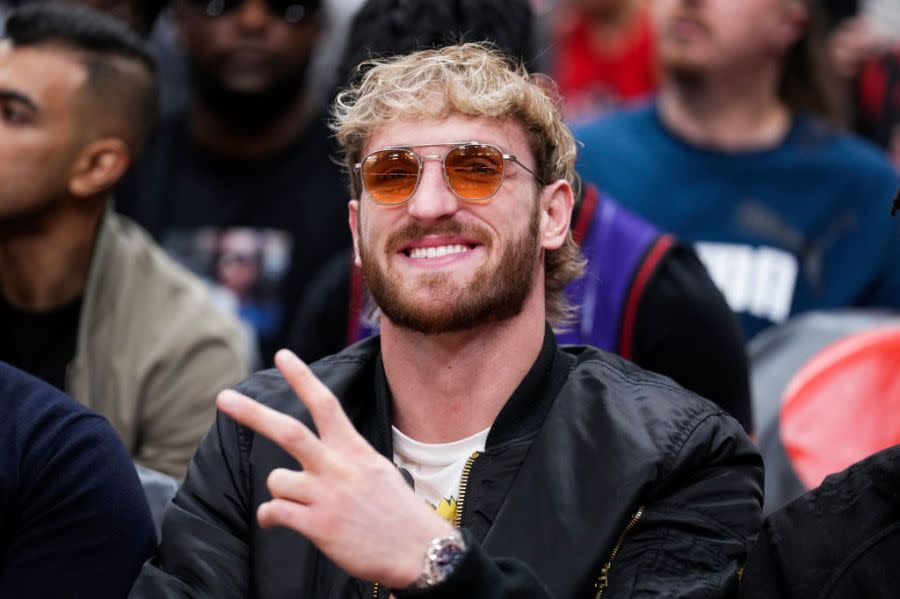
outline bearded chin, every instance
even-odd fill
[[[481,267],[468,284],[459,284],[447,273],[421,274],[414,280],[402,279],[388,267],[382,267],[361,242],[360,249],[363,274],[371,296],[381,311],[394,325],[428,335],[434,335],[463,331],[482,325],[508,320],[521,313],[532,289],[540,250],[538,243],[539,212],[535,210],[528,230],[504,249],[498,266],[492,268],[487,265]],[[419,302],[416,298],[424,291],[431,301]]]

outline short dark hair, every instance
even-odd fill
[[[155,120],[157,96],[155,61],[139,36],[114,17],[86,7],[36,2],[11,11],[6,22],[4,36],[16,48],[43,46],[67,49],[79,54],[87,73],[87,87],[99,98],[103,98],[105,107],[118,106],[125,116],[123,121],[133,128],[129,141],[136,152],[143,146]],[[122,65],[123,61],[141,66],[145,76],[136,76]]]
[[[134,21],[133,25],[141,36],[147,37],[151,34],[153,27],[160,14],[167,4],[169,0],[132,0],[130,4],[133,12]]]
[[[372,57],[387,57],[406,54],[426,48],[454,45],[463,42],[490,42],[501,52],[527,66],[535,60],[535,18],[529,0],[367,0],[352,21],[345,50],[339,70],[339,85],[346,85],[352,77],[357,66]]]

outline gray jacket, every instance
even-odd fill
[[[77,400],[108,418],[137,463],[181,478],[202,436],[206,433],[214,419],[216,393],[244,378],[249,370],[247,337],[238,320],[215,307],[204,283],[171,260],[141,228],[125,218],[108,210],[101,223],[85,290],[75,357],[67,372],[66,391]]]

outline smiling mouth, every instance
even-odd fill
[[[450,255],[454,255],[466,253],[474,249],[475,245],[454,244],[448,245],[425,247],[419,247],[409,248],[402,250],[403,254],[412,259],[429,259],[438,258]]]

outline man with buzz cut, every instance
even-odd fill
[[[571,312],[561,292],[584,266],[570,232],[576,145],[555,104],[522,68],[481,44],[463,44],[377,62],[359,82],[337,97],[333,125],[353,180],[348,214],[358,262],[381,313],[381,333],[308,367],[287,350],[276,355],[277,370],[262,372],[218,396],[218,419],[195,456],[184,484],[165,515],[162,544],[133,587],[131,597],[529,597],[726,596],[735,590],[739,572],[761,522],[762,462],[738,423],[713,404],[616,356],[588,347],[557,347],[551,326],[563,326]]]
[[[0,359],[53,385],[108,419],[137,463],[180,478],[214,416],[216,392],[247,375],[249,345],[238,322],[216,308],[204,284],[171,261],[139,227],[112,211],[112,188],[145,144],[155,114],[155,65],[138,38],[115,18],[89,9],[38,2],[11,12],[0,47],[0,326]]]

